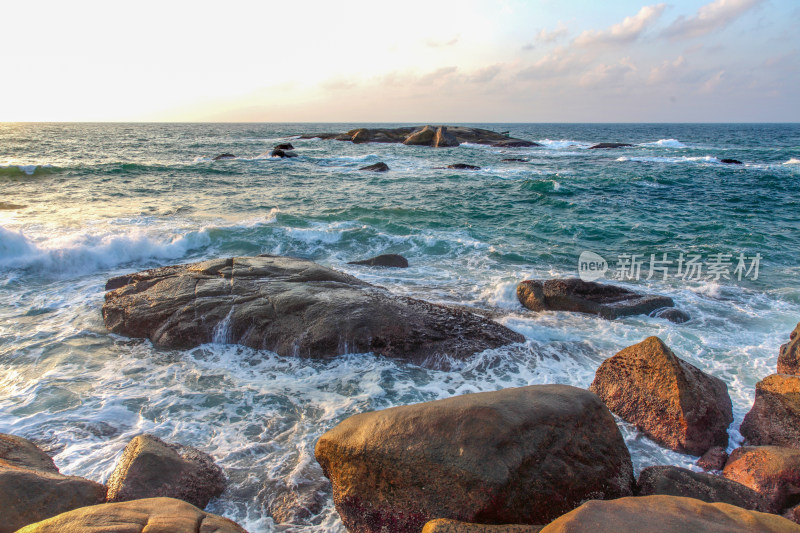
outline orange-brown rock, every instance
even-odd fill
[[[800,322],[797,326],[791,333],[789,342],[781,346],[777,366],[777,372],[780,373],[800,376]]]
[[[505,525],[494,525],[470,523],[447,519],[437,519],[426,523],[422,530],[422,533],[539,533],[544,526],[526,525],[513,524]]]
[[[727,446],[728,438],[727,428],[733,420],[731,403],[725,383],[680,359],[658,338],[658,337],[652,336],[635,345],[626,348],[602,363],[598,369],[590,389],[598,395],[612,411],[627,421],[634,424],[652,439],[669,448],[679,452],[701,455],[713,446]]]
[[[745,417],[740,428],[741,433],[745,438],[748,445],[770,445],[800,448],[800,376],[792,376],[784,374],[773,374],[760,381],[756,386],[755,400],[752,408]]]
[[[800,503],[800,450],[791,448],[772,446],[747,446],[738,448],[732,452],[723,471],[723,476],[751,488],[764,496],[771,505],[774,510],[784,509]]]
[[[723,469],[726,462],[727,462],[728,456],[726,449],[720,446],[715,446],[706,451],[696,464],[707,471],[719,471]]]

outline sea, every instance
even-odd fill
[[[753,401],[755,383],[775,371],[778,351],[800,319],[800,124],[469,124],[540,143],[540,148],[498,148],[475,144],[442,149],[297,138],[303,134],[346,131],[366,124],[126,124],[2,123],[0,137],[0,431],[30,438],[52,455],[61,472],[106,482],[128,440],[144,431],[210,453],[227,474],[230,486],[206,509],[239,522],[250,531],[344,531],[313,450],[318,437],[345,418],[361,412],[510,387],[556,383],[588,388],[599,364],[623,348],[656,334],[681,358],[726,382],[733,404],[730,449],[742,443],[738,427]],[[110,277],[165,265],[264,253],[303,257],[411,297],[493,311],[502,323],[525,336],[525,342],[477,354],[442,371],[360,352],[320,361],[286,356],[217,342],[176,351],[106,332],[101,315],[105,282]],[[692,318],[681,325],[648,315],[609,320],[583,314],[529,311],[518,303],[514,288],[522,280],[581,276],[671,297]],[[618,419],[637,472],[647,465],[670,464],[693,468],[697,458],[664,449]],[[385,253],[403,254],[411,264],[408,269],[368,268],[347,263]],[[270,158],[273,145],[291,141],[298,158]],[[376,174],[358,169],[382,160],[391,170]],[[599,142],[630,143],[627,148],[589,149]],[[480,170],[447,169],[456,162],[479,166]],[[237,159],[213,161],[214,156],[228,152]]]

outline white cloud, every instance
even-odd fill
[[[664,31],[665,35],[673,39],[690,38],[705,35],[728,25],[752,8],[764,2],[764,0],[716,0],[701,7],[695,15],[688,17],[679,17]]]
[[[629,58],[622,58],[618,63],[613,65],[599,64],[593,69],[585,73],[579,80],[579,85],[583,87],[595,87],[607,82],[611,85],[618,85],[623,81],[626,74],[637,71],[636,66],[631,62]]]
[[[435,48],[441,48],[446,47],[453,46],[458,43],[460,39],[460,35],[457,35],[449,39],[443,40],[437,40],[430,38],[426,39],[425,43],[428,47]]]
[[[651,68],[648,80],[648,84],[657,84],[671,79],[675,79],[678,73],[686,64],[685,57],[682,55],[672,61],[666,60],[660,65]]]
[[[552,43],[557,41],[564,37],[568,34],[568,29],[566,25],[561,21],[559,21],[556,27],[552,30],[542,29],[536,37],[537,41],[545,43]]]
[[[591,46],[596,45],[628,43],[633,41],[638,38],[645,29],[659,18],[666,7],[665,3],[642,7],[636,15],[627,17],[620,22],[604,30],[588,30],[583,32],[575,39],[574,44],[581,46]]]
[[[705,94],[709,94],[715,92],[717,88],[722,82],[725,76],[725,70],[721,70],[716,73],[709,79],[706,82],[699,90],[699,92]]]

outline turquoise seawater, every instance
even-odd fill
[[[563,383],[587,387],[602,360],[650,335],[659,335],[678,355],[727,382],[734,405],[731,448],[742,440],[736,429],[752,403],[755,382],[774,372],[778,349],[800,319],[800,125],[641,124],[475,124],[541,143],[543,147],[504,149],[469,144],[445,149],[293,138],[304,133],[347,130],[362,124],[0,124],[0,431],[32,438],[53,455],[62,472],[106,481],[124,444],[134,435],[145,431],[210,452],[230,477],[229,489],[208,507],[256,531],[343,531],[312,449],[318,436],[344,418],[359,412],[479,391],[540,383]],[[211,344],[187,351],[155,349],[150,343],[107,334],[100,315],[106,278],[151,267],[218,257],[263,253],[305,257],[401,293],[433,301],[497,309],[503,323],[526,336],[526,343],[480,354],[449,371],[429,370],[363,353],[322,361],[296,359],[236,346]],[[579,255],[588,249],[609,261],[608,278],[632,254],[643,260],[641,276],[618,281],[627,286],[671,296],[693,318],[683,325],[641,315],[614,321],[567,313],[532,313],[519,306],[513,290],[521,279],[577,276]],[[637,470],[651,464],[692,465],[696,458],[666,451],[621,422]],[[405,270],[369,269],[345,264],[381,253],[403,253],[412,266]],[[293,525],[277,525],[270,515],[275,502],[300,495]],[[696,256],[705,268],[702,275],[677,276],[679,255]],[[300,157],[289,159],[268,158],[272,145],[290,140]],[[673,261],[666,280],[660,271],[647,279],[650,254]],[[357,170],[381,160],[392,170],[378,175]],[[626,142],[634,146],[608,150],[589,150],[597,142]],[[715,263],[729,278],[708,276],[718,254],[730,264]],[[479,165],[478,172],[441,169],[452,163]],[[239,156],[233,160],[211,161],[223,151]],[[749,273],[735,271],[740,254]],[[743,165],[722,164],[724,157],[740,160]]]

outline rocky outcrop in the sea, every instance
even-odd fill
[[[209,455],[192,447],[165,442],[157,437],[147,434],[134,437],[128,444],[108,482],[107,502],[117,502],[156,497],[166,497],[180,499],[200,508],[205,508],[211,498],[220,495],[224,490],[226,483],[224,475],[220,467],[215,464]]]
[[[589,148],[592,149],[612,149],[617,148],[630,147],[634,145],[627,143],[603,142],[604,143],[599,143],[594,145]]]
[[[791,333],[789,342],[781,346],[778,360],[777,369],[778,373],[800,376],[800,322],[797,326]]]
[[[757,383],[753,407],[744,418],[740,428],[741,433],[749,445],[771,445],[800,448],[800,376],[795,376],[783,374],[773,374]]]
[[[292,151],[285,150],[276,148],[269,153],[270,157],[285,158],[291,158],[298,157],[298,154]]]
[[[447,166],[448,169],[465,170],[480,170],[481,168],[482,167],[478,166],[462,163],[455,163],[457,164],[452,164]]]
[[[234,159],[237,157],[233,154],[229,153],[223,153],[214,157],[213,160],[214,161],[229,159]]]
[[[790,521],[777,515],[747,510],[724,503],[708,503],[692,498],[658,495],[654,496],[630,497],[607,501],[592,500],[542,528],[541,533],[640,533],[647,532],[672,533],[800,533],[800,528]]]
[[[294,146],[290,143],[280,143],[282,144],[275,145],[272,149],[283,150],[294,150]]]
[[[725,158],[727,159],[721,159],[720,162],[726,164],[742,165],[743,164],[740,160]]]
[[[11,533],[22,527],[80,507],[102,503],[105,499],[106,488],[101,484],[75,476],[62,475],[49,456],[30,441],[13,435],[0,434],[0,517],[0,533]]]
[[[373,142],[378,143],[400,143],[408,145],[442,147],[457,146],[461,143],[475,143],[507,148],[540,146],[539,144],[526,140],[509,137],[504,134],[485,129],[457,126],[439,126],[426,125],[415,127],[387,128],[357,128],[344,133],[322,133],[302,135],[300,139],[310,139],[315,138],[332,139],[357,143]]]
[[[471,394],[351,416],[320,437],[314,454],[332,484],[335,507],[349,531],[377,532],[386,527],[398,532],[418,532],[426,522],[438,518],[499,524],[543,524],[574,508],[588,498],[614,498],[631,494],[633,483],[631,457],[610,412],[595,395],[583,389],[562,385],[538,385]]]
[[[746,446],[735,449],[731,454],[723,470],[723,476],[746,486],[761,494],[776,511],[797,505],[800,501],[800,450],[792,448],[773,446]]]
[[[728,456],[726,449],[721,446],[714,446],[704,453],[698,460],[696,464],[704,470],[709,471],[721,471],[727,462]]]
[[[271,350],[281,355],[317,358],[328,358],[347,353],[373,352],[388,357],[402,359],[433,367],[445,365],[447,358],[462,359],[487,349],[523,341],[524,337],[497,323],[472,313],[390,293],[385,289],[303,259],[274,256],[260,256],[209,260],[200,263],[164,267],[109,279],[103,313],[106,326],[112,332],[136,338],[148,338],[157,346],[187,348],[214,341],[236,343],[255,348]]]
[[[636,486],[636,495],[641,496],[662,495],[694,498],[709,503],[721,502],[747,509],[763,512],[772,512],[771,506],[759,493],[748,487],[724,477],[703,473],[694,472],[690,470],[673,466],[651,466],[642,470]]]
[[[383,162],[379,162],[374,164],[363,167],[358,170],[366,171],[377,172],[385,172],[390,170],[387,164]]]
[[[690,320],[690,316],[683,310],[673,307],[669,307],[656,310],[656,311],[649,313],[650,316],[667,320],[679,324],[684,323]]]
[[[117,503],[109,503],[79,508],[22,528],[19,533],[164,533],[248,533],[235,522],[223,517],[205,512],[181,500],[160,497]]]
[[[407,268],[409,264],[407,259],[401,255],[397,254],[383,254],[367,259],[358,261],[354,261],[347,263],[352,265],[371,266],[402,268]]]
[[[437,519],[426,523],[422,530],[422,533],[539,533],[544,526],[514,524],[510,525],[496,525],[471,523],[447,519]]]
[[[694,366],[678,358],[658,337],[652,336],[637,344],[626,348],[602,363],[598,369],[590,389],[598,395],[615,414],[635,425],[655,441],[673,450],[700,456],[713,446],[727,446],[728,440],[727,428],[733,420],[731,402],[724,382],[703,372]]]
[[[517,287],[517,297],[522,305],[534,311],[564,311],[594,314],[607,319],[613,319],[625,316],[640,314],[648,314],[658,309],[675,306],[673,300],[665,296],[636,293],[622,287],[586,281],[576,278],[571,279],[527,280],[520,283]]]

